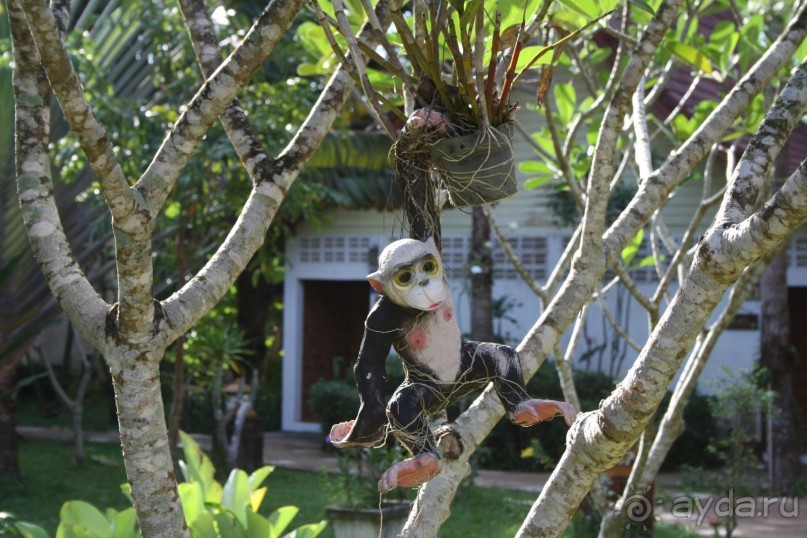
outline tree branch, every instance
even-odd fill
[[[736,223],[747,217],[754,208],[765,176],[764,171],[769,169],[795,125],[800,121],[807,107],[807,62],[802,62],[793,74],[765,116],[745,150],[729,184],[729,195],[724,197],[719,213],[719,223]]]
[[[8,7],[15,66],[12,79],[15,95],[15,147],[17,184],[19,201],[32,249],[53,295],[80,333],[97,348],[103,349],[105,321],[109,305],[99,297],[77,263],[63,230],[54,198],[48,147],[50,115],[50,89],[44,72],[39,65],[39,56],[22,11],[16,0],[8,0]]]
[[[248,82],[288,29],[297,13],[303,6],[304,0],[272,0],[249,31],[243,41],[197,92],[166,137],[147,169],[134,186],[144,197],[149,218],[153,218],[161,210],[181,171],[211,125]]]
[[[215,305],[229,288],[263,242],[265,234],[289,188],[324,137],[353,88],[352,79],[344,67],[339,65],[306,120],[289,143],[265,173],[261,172],[258,184],[254,187],[237,221],[224,242],[200,272],[181,289],[162,303],[168,325],[167,338],[168,344],[185,332]],[[389,24],[390,5],[398,5],[396,0],[391,4],[381,0],[376,8],[376,15],[385,24]]]
[[[98,179],[117,228],[129,230],[140,228],[144,225],[143,215],[139,213],[142,201],[135,197],[119,164],[106,128],[96,119],[85,96],[83,88],[75,72],[64,42],[62,33],[58,30],[55,15],[45,2],[38,0],[22,0],[21,4],[27,18],[29,27],[40,54],[40,59],[72,132],[76,135],[94,174]]]

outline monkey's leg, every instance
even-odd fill
[[[429,412],[437,409],[442,399],[436,386],[428,382],[413,382],[408,379],[394,394],[387,408],[387,413],[392,432],[398,440],[403,445],[412,453],[413,457],[397,463],[384,472],[378,484],[379,493],[384,493],[399,486],[408,487],[416,487],[422,484],[440,472],[441,464],[433,436],[429,428],[426,417]]]
[[[569,426],[575,421],[576,410],[569,403],[550,400],[532,399],[526,391],[519,359],[515,350],[508,346],[488,343],[464,342],[463,355],[471,354],[471,370],[478,372],[482,370],[493,381],[495,389],[506,410],[508,418],[517,425],[527,426],[562,415]]]

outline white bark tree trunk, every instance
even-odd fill
[[[167,346],[191,327],[216,304],[261,245],[264,235],[292,182],[322,140],[353,85],[346,71],[338,68],[296,136],[277,158],[270,157],[257,140],[239,107],[230,104],[283,35],[302,6],[303,0],[272,0],[242,42],[220,66],[218,47],[209,48],[211,34],[201,38],[197,30],[211,27],[200,1],[182,2],[192,37],[209,78],[184,110],[143,175],[132,186],[123,173],[104,127],[95,119],[71,63],[53,12],[43,0],[8,0],[15,62],[16,164],[19,197],[31,245],[54,296],[85,339],[103,354],[112,374],[126,468],[141,529],[145,537],[173,537],[187,535],[170,455],[159,381],[159,363]],[[253,182],[253,189],[230,234],[206,266],[178,292],[160,304],[153,299],[151,241],[155,221],[181,171],[210,126],[227,109],[223,122]],[[112,217],[118,275],[118,301],[110,306],[98,296],[76,262],[62,230],[53,196],[48,148],[50,88],[54,91],[71,130],[75,133],[101,186]],[[387,2],[381,1],[376,9],[380,19],[388,21]]]
[[[762,183],[782,145],[807,108],[807,64],[801,64],[752,139],[735,172],[714,225],[706,234],[698,247],[688,276],[660,321],[633,367],[612,395],[603,402],[597,411],[584,414],[569,433],[567,450],[521,528],[517,536],[558,536],[569,522],[577,506],[600,473],[616,462],[638,438],[655,411],[673,377],[727,288],[746,268],[777,247],[807,218],[807,160],[794,172],[779,192],[754,213],[750,214]],[[796,24],[803,27],[807,18],[803,9]]]

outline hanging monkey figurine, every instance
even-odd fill
[[[333,426],[330,433],[331,443],[337,447],[372,447],[384,442],[388,429],[412,454],[412,458],[396,463],[383,473],[378,485],[379,492],[384,493],[398,486],[417,487],[440,472],[441,464],[435,441],[427,421],[428,415],[444,409],[449,403],[492,382],[510,420],[517,425],[526,426],[561,415],[570,426],[576,417],[575,409],[566,402],[531,399],[526,391],[518,355],[512,348],[504,345],[463,340],[454,313],[450,290],[435,242],[431,237],[426,243],[415,239],[401,239],[387,246],[379,255],[379,269],[367,277],[371,285],[381,296],[366,318],[364,334],[354,372],[361,403],[357,418]],[[385,407],[385,362],[390,346],[394,347],[405,366],[406,377]]]

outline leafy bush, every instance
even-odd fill
[[[280,507],[267,517],[261,516],[258,512],[268,489],[260,486],[273,470],[273,466],[265,466],[248,475],[242,470],[234,469],[223,486],[215,480],[215,467],[190,436],[181,431],[185,460],[179,462],[185,480],[178,487],[186,522],[192,537],[251,538],[256,537],[280,537],[299,510],[293,506]],[[110,509],[103,513],[91,504],[75,500],[65,502],[60,512],[60,523],[56,533],[57,538],[139,538],[134,508],[128,508],[120,512]],[[24,538],[49,538],[48,533],[39,526],[24,522],[16,522],[6,527]],[[327,523],[322,520],[320,523],[304,525],[286,534],[285,538],[314,538],[323,530]],[[121,488],[131,501],[128,491],[129,485],[124,483]]]
[[[327,435],[332,425],[336,423],[354,418],[359,410],[359,398],[355,387],[345,380],[321,379],[311,386],[309,393],[309,404],[321,422],[323,435]]]
[[[311,386],[309,394],[309,404],[321,422],[323,434],[327,435],[333,424],[355,418],[359,408],[359,397],[353,377],[350,369],[345,373],[345,377],[338,378],[339,373],[335,359],[334,379],[321,378]],[[393,354],[387,357],[385,366],[387,379],[386,390],[387,400],[404,380],[404,372],[400,359]]]
[[[491,469],[530,471],[550,471],[564,452],[566,435],[568,429],[562,420],[556,419],[527,428],[516,427],[505,420],[499,422],[479,450],[479,463],[481,467]],[[682,466],[714,467],[720,460],[708,450],[709,442],[718,432],[709,397],[694,393],[683,413],[687,428],[673,446],[663,468],[667,470],[678,469]],[[574,370],[574,378],[583,411],[598,409],[600,400],[605,398],[614,390],[616,382],[603,373]],[[527,384],[528,393],[537,398],[564,400],[554,363],[548,361]],[[666,409],[666,402],[659,409]],[[664,402],[669,401],[669,392]]]
[[[555,419],[526,428],[516,426],[505,420],[500,421],[479,449],[479,464],[481,468],[492,469],[528,471],[536,472],[551,470],[565,450],[565,439],[568,428],[562,420]],[[574,376],[583,410],[591,410],[597,408],[601,400],[613,391],[615,382],[603,373],[575,370]],[[548,361],[527,384],[527,391],[533,397],[543,399],[563,400],[563,396],[554,362]]]

